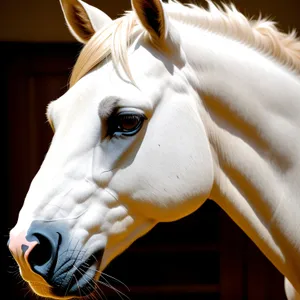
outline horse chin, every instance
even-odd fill
[[[93,293],[97,290],[97,279],[99,279],[99,276],[95,275],[92,279],[89,274],[83,274],[79,281],[75,277],[70,281],[70,286],[66,292],[58,287],[52,287],[39,283],[33,282],[29,282],[30,288],[38,295],[42,297],[56,299],[69,299],[89,297]],[[94,273],[93,269],[92,271],[86,273]]]

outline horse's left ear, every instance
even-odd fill
[[[170,27],[169,21],[164,9],[163,3],[159,0],[131,0],[132,6],[139,20],[150,36],[151,39],[157,47],[167,46],[170,35]]]
[[[162,2],[159,0],[132,0],[132,6],[138,17],[141,23],[145,28],[154,40],[158,39],[160,40],[166,38],[168,27],[167,29],[168,22],[164,11]]]

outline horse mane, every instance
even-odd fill
[[[276,26],[276,23],[260,16],[256,19],[249,19],[239,12],[233,4],[219,6],[208,0],[208,9],[192,4],[184,4],[180,3],[175,0],[169,0],[164,6],[170,19],[183,23],[202,28],[215,33],[220,34],[241,42],[272,57],[276,60],[296,73],[300,73],[300,41],[297,37],[295,29],[288,33],[281,32]],[[128,64],[127,52],[129,47],[137,36],[144,31],[138,21],[134,11],[128,11],[123,15],[115,20],[94,35],[83,48],[73,69],[70,81],[70,86],[72,86],[87,73],[110,57],[111,57],[117,71],[120,64],[128,77],[131,81],[132,78]]]

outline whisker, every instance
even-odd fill
[[[106,300],[107,300],[107,298],[105,294],[102,290],[100,286],[99,287],[98,282],[95,282],[96,285],[94,286],[96,287],[95,291],[97,292],[99,289],[99,291],[104,298]],[[101,299],[103,299],[102,297]]]
[[[32,291],[29,287],[26,293],[25,292],[24,298],[26,298],[28,294],[32,293]]]
[[[21,278],[19,278],[19,282],[18,280],[17,285],[25,283],[23,282],[25,281]]]
[[[71,276],[75,279],[77,287],[80,297],[82,297],[80,288],[78,284],[78,281],[75,275]],[[71,280],[70,281],[71,283]]]
[[[127,299],[130,300],[130,297],[128,296],[124,293],[118,289],[112,286],[105,277],[101,277],[106,281],[104,282],[99,280],[99,282],[105,286],[106,286],[111,289],[115,292],[116,292],[119,297],[123,300],[125,299],[121,296],[123,296]]]
[[[18,269],[14,269],[16,270],[7,270],[8,275],[9,274],[13,274],[12,275],[17,277],[21,277]]]
[[[80,275],[84,275],[84,273],[79,269],[81,268],[77,268],[75,265],[74,268],[78,271]],[[103,299],[101,294],[99,292],[100,291],[94,290],[95,294],[96,292],[97,294],[101,299],[101,300]],[[97,282],[92,277],[88,276],[90,280],[96,284]],[[94,288],[94,287],[86,278],[85,280],[89,285],[90,287]],[[105,296],[102,290],[100,288],[101,293],[103,293],[104,297]],[[77,280],[75,275],[74,275],[76,280]],[[106,300],[106,297],[105,298]]]
[[[123,286],[130,292],[130,289],[125,283],[118,279],[106,273],[105,274],[102,270],[101,274],[104,276],[108,277],[112,279],[118,283],[119,283]]]
[[[95,284],[95,294],[97,294],[101,293],[102,294],[98,296],[102,297],[100,298],[103,299],[103,296],[105,300],[107,300],[107,298],[105,294],[102,290],[100,286],[99,286],[97,281],[92,278],[92,279]],[[94,295],[95,297],[97,296],[95,295]]]
[[[97,281],[101,284],[102,284],[116,292],[121,299],[124,300],[122,296],[122,295],[128,299],[130,299],[130,297],[128,296],[123,292],[116,288],[103,276],[102,277],[100,276],[99,280]],[[111,278],[112,279],[119,283],[123,286],[129,291],[130,291],[129,287],[126,284],[112,276],[109,275],[103,272],[96,270],[96,272],[100,274],[100,275],[104,275]],[[83,263],[82,266],[89,266],[85,263]],[[104,282],[100,280],[102,278],[104,280],[106,281]]]
[[[68,291],[69,291],[70,285],[72,281],[73,280],[69,280],[69,281],[68,285],[66,289],[65,295],[65,297]],[[63,281],[64,281],[66,277],[69,272],[65,272],[67,273],[64,278]],[[59,287],[61,287],[62,283],[61,283]]]

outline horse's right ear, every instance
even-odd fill
[[[97,8],[90,5],[80,0],[60,0],[61,7],[68,27],[73,36],[81,43],[87,43],[94,34],[97,31],[107,24],[112,21],[110,17],[103,12]]]

